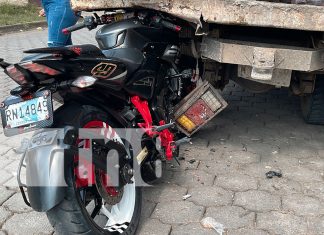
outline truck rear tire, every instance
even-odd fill
[[[306,123],[317,125],[324,125],[324,76],[320,75],[316,80],[315,83],[315,88],[313,93],[308,95],[302,96],[301,99],[301,108],[304,119]]]

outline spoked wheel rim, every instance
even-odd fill
[[[135,183],[123,185],[121,198],[117,200],[117,203],[110,204],[102,197],[98,191],[97,185],[80,186],[77,182],[78,176],[74,173],[74,186],[80,205],[90,221],[101,233],[108,234],[121,234],[128,228],[132,220],[135,211],[136,197],[136,189],[134,176],[131,180]],[[101,121],[91,121],[84,126],[84,128],[104,128],[108,130],[104,133],[118,142],[121,140],[117,133],[107,124]],[[111,197],[118,196],[118,194],[114,194],[112,188],[107,186],[107,190],[112,190],[108,192]],[[78,144],[81,147],[88,148],[86,140],[83,147]],[[80,167],[78,164],[76,167]]]

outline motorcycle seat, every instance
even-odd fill
[[[70,57],[89,56],[104,57],[103,53],[102,52],[99,48],[95,46],[90,44],[85,44],[87,45],[77,45],[61,47],[57,47],[39,48],[24,51],[24,53],[28,53],[49,54],[56,54],[60,55],[64,57]]]

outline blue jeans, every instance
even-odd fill
[[[73,25],[77,22],[78,18],[75,14],[71,8],[70,1],[68,0],[42,0],[42,4],[46,15],[48,26],[48,47],[55,47],[62,46],[71,45],[72,43],[71,35],[66,35],[62,33],[62,30]]]

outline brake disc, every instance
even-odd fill
[[[95,170],[95,176],[96,186],[99,194],[104,200],[108,205],[114,205],[120,202],[123,196],[123,191],[124,193],[123,187],[116,187],[107,185],[107,182],[104,182],[103,175],[104,173],[104,177],[109,177],[103,171],[99,170]]]

